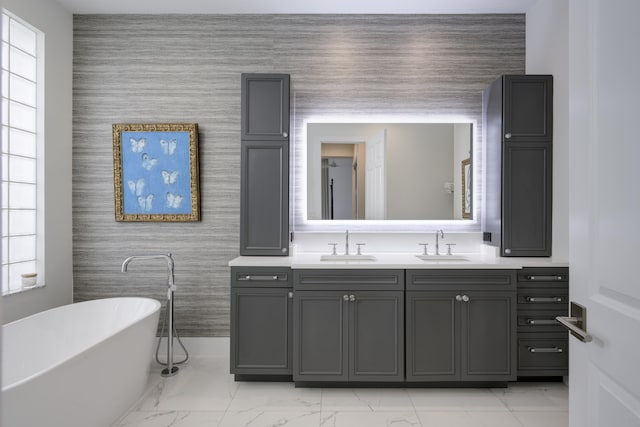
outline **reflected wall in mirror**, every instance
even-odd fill
[[[471,205],[472,195],[471,180],[472,123],[307,123],[307,220],[444,220],[471,219],[473,210]],[[466,176],[460,173],[462,161],[468,162],[464,167]]]

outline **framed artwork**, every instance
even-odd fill
[[[472,219],[471,196],[471,165],[470,158],[466,159],[462,160],[461,164],[462,174],[462,219]]]
[[[115,217],[116,221],[139,221],[181,222],[200,221],[198,145],[198,128],[196,123],[181,124],[114,124],[112,128],[113,140]]]

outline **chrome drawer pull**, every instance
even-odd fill
[[[558,281],[563,280],[563,276],[559,275],[545,275],[539,276],[529,275],[528,277],[527,275],[527,280],[536,281]]]
[[[527,319],[527,323],[531,325],[555,325],[560,323],[555,319]]]
[[[526,301],[529,302],[535,303],[536,302],[542,303],[549,302],[562,302],[564,298],[560,297],[526,297]]]
[[[558,347],[544,348],[542,348],[528,347],[528,351],[531,353],[563,353],[563,349]]]
[[[271,276],[265,275],[260,275],[254,276],[250,275],[246,275],[243,277],[239,278],[239,280],[252,281],[274,281],[278,280],[278,276],[276,275]]]

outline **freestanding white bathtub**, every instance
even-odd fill
[[[98,427],[111,425],[140,397],[147,384],[158,320],[160,305],[158,301],[146,298],[110,298],[73,304],[48,310],[3,326],[2,337],[2,427]]]

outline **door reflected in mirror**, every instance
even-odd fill
[[[472,219],[472,163],[471,158],[472,142],[472,123],[307,123],[307,211],[309,220],[441,220]]]

